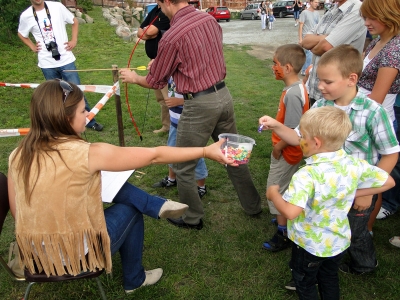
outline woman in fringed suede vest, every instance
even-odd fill
[[[185,212],[187,205],[152,196],[128,183],[124,184],[113,200],[113,205],[104,210],[101,200],[101,181],[100,170],[117,171],[136,169],[153,163],[162,164],[180,162],[205,157],[227,164],[234,162],[224,157],[220,149],[221,142],[202,148],[184,148],[158,147],[154,148],[118,147],[104,143],[89,144],[81,138],[81,134],[85,129],[87,113],[82,92],[76,85],[64,81],[52,80],[40,85],[34,92],[31,100],[30,109],[31,128],[28,134],[10,156],[9,163],[9,191],[11,212],[16,220],[16,236],[23,264],[30,272],[35,273],[35,266],[39,272],[43,271],[48,275],[78,274],[85,271],[103,267],[110,273],[112,264],[111,255],[119,251],[122,261],[124,290],[128,293],[139,287],[156,283],[162,275],[162,269],[145,271],[142,265],[142,256],[144,232],[143,214],[156,218],[177,218]]]

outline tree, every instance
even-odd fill
[[[0,0],[0,42],[9,44],[16,40],[19,20],[20,15],[25,9],[31,5],[29,1],[23,0],[12,0],[14,1],[6,0]]]

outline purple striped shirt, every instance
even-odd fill
[[[210,87],[225,78],[226,74],[226,67],[223,54],[222,35],[222,29],[213,17],[206,13],[196,10],[193,6],[189,5],[181,9],[175,14],[170,23],[171,27],[163,36],[159,44],[158,54],[149,71],[146,80],[154,89],[162,89],[167,83],[169,78],[172,76],[176,84],[176,89],[178,93],[194,93],[202,91]]]

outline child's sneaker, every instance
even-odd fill
[[[263,243],[262,247],[266,250],[273,252],[277,252],[285,249],[289,247],[290,247],[291,243],[290,239],[280,231],[278,230],[272,238],[272,239]]]
[[[381,207],[377,216],[376,215],[376,219],[381,219],[381,220],[385,219],[389,216],[393,214],[393,213],[386,209],[382,207]]]
[[[202,187],[199,187],[198,185],[198,193],[200,198],[202,198],[205,194],[206,196],[207,191],[207,187],[206,186]]]
[[[177,181],[175,180],[173,181],[169,180],[168,176],[167,176],[160,181],[152,185],[154,186],[151,187],[155,188],[160,187],[167,187],[165,188],[177,186]]]

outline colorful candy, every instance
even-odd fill
[[[235,163],[240,164],[247,164],[249,161],[251,154],[251,150],[247,150],[243,147],[241,147],[235,148],[231,146],[227,146],[227,147],[221,149],[223,154],[227,157],[233,159]],[[227,155],[226,153],[227,151]]]

